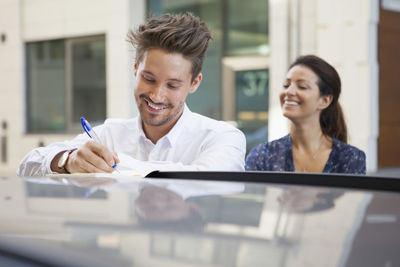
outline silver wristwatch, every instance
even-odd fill
[[[73,150],[68,150],[64,152],[58,161],[58,162],[57,166],[59,170],[65,173],[69,173],[66,169],[65,167],[68,160],[70,154],[77,149],[71,149]]]

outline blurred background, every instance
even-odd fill
[[[142,23],[152,14],[192,12],[204,20],[212,31],[214,38],[209,47],[203,69],[203,81],[198,91],[189,97],[187,102],[192,111],[221,120],[232,122],[246,134],[248,150],[259,143],[286,135],[289,121],[281,115],[278,97],[288,66],[298,55],[315,54],[333,64],[341,76],[343,85],[341,100],[349,130],[349,143],[363,149],[367,155],[367,171],[372,172],[400,168],[400,112],[396,109],[400,103],[400,77],[397,73],[400,68],[400,0],[162,0],[0,0],[0,175],[13,175],[24,155],[35,147],[71,138],[82,131],[79,122],[81,115],[98,125],[110,117],[130,118],[138,114],[133,95],[133,62],[135,50],[126,42],[126,32]]]

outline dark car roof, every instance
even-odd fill
[[[96,177],[47,177],[33,178],[3,177],[0,181],[0,264],[29,266],[252,266],[400,266],[400,179],[386,177],[254,172],[239,173],[221,172],[168,172],[151,174],[152,178],[141,178],[119,179]]]

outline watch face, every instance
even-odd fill
[[[65,165],[69,156],[70,151],[69,153],[69,151],[65,151],[62,155],[58,162],[58,167],[60,168],[64,168]]]

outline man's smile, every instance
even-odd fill
[[[147,110],[148,110],[153,113],[157,113],[161,112],[166,109],[169,108],[169,105],[163,104],[157,104],[151,101],[148,97],[144,96],[141,97],[147,105]]]

